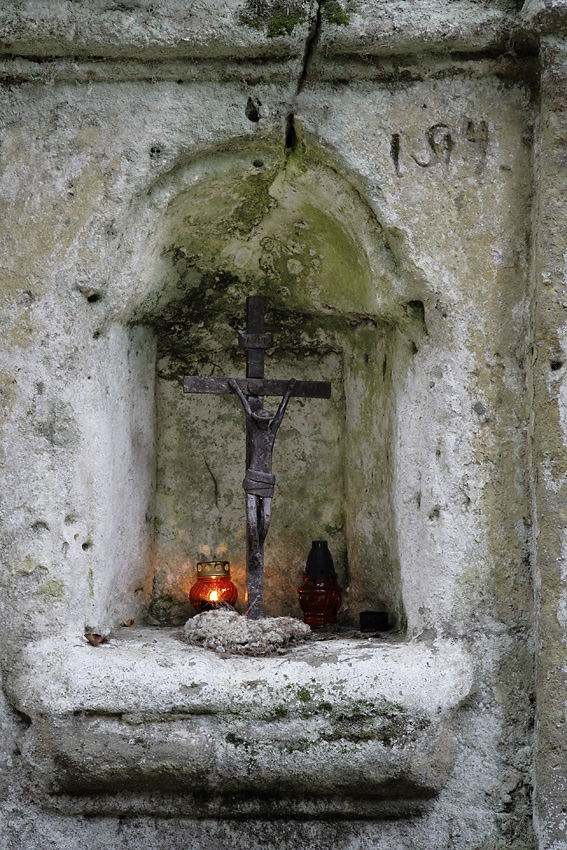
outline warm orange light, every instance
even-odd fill
[[[238,594],[237,588],[230,579],[230,564],[226,561],[217,561],[215,562],[198,562],[197,567],[197,581],[191,588],[189,596],[191,602],[197,613],[217,608],[226,605],[234,606],[237,600]]]

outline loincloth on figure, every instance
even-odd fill
[[[246,493],[264,498],[273,498],[276,478],[273,474],[259,471],[252,469],[248,469],[242,485]]]

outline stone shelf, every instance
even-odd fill
[[[95,812],[135,811],[141,803],[159,813],[180,813],[194,816],[289,815],[395,816],[419,811],[439,792],[453,767],[451,721],[474,684],[471,662],[460,644],[439,641],[433,645],[340,639],[307,643],[276,657],[225,656],[186,645],[172,629],[125,629],[108,643],[93,648],[80,637],[48,639],[28,645],[8,688],[13,705],[31,720],[23,748],[33,781],[49,792],[49,804],[68,811]]]

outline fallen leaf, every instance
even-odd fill
[[[122,626],[127,627],[131,627],[135,624],[136,620],[132,618],[127,618],[129,619],[124,620],[122,624]]]
[[[94,633],[88,633],[84,635],[87,640],[92,646],[97,646],[101,644],[109,641],[108,636]]]

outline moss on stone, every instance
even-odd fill
[[[310,702],[312,701],[312,697],[309,691],[306,687],[302,686],[297,689],[297,696],[300,701],[304,703]]]
[[[350,12],[343,8],[341,4],[336,0],[327,0],[323,8],[323,15],[325,20],[329,23],[341,26],[347,26],[350,22]]]
[[[240,23],[253,29],[265,31],[268,38],[273,38],[292,34],[296,26],[304,22],[307,17],[306,11],[300,2],[281,0],[271,3],[266,0],[248,0],[245,11],[241,13],[239,19]]]
[[[270,209],[275,203],[274,199],[269,193],[269,189],[275,177],[275,171],[267,170],[252,174],[245,178],[236,190],[242,201],[234,210],[226,222],[227,231],[235,230],[240,236],[248,237],[254,227],[258,225]]]

